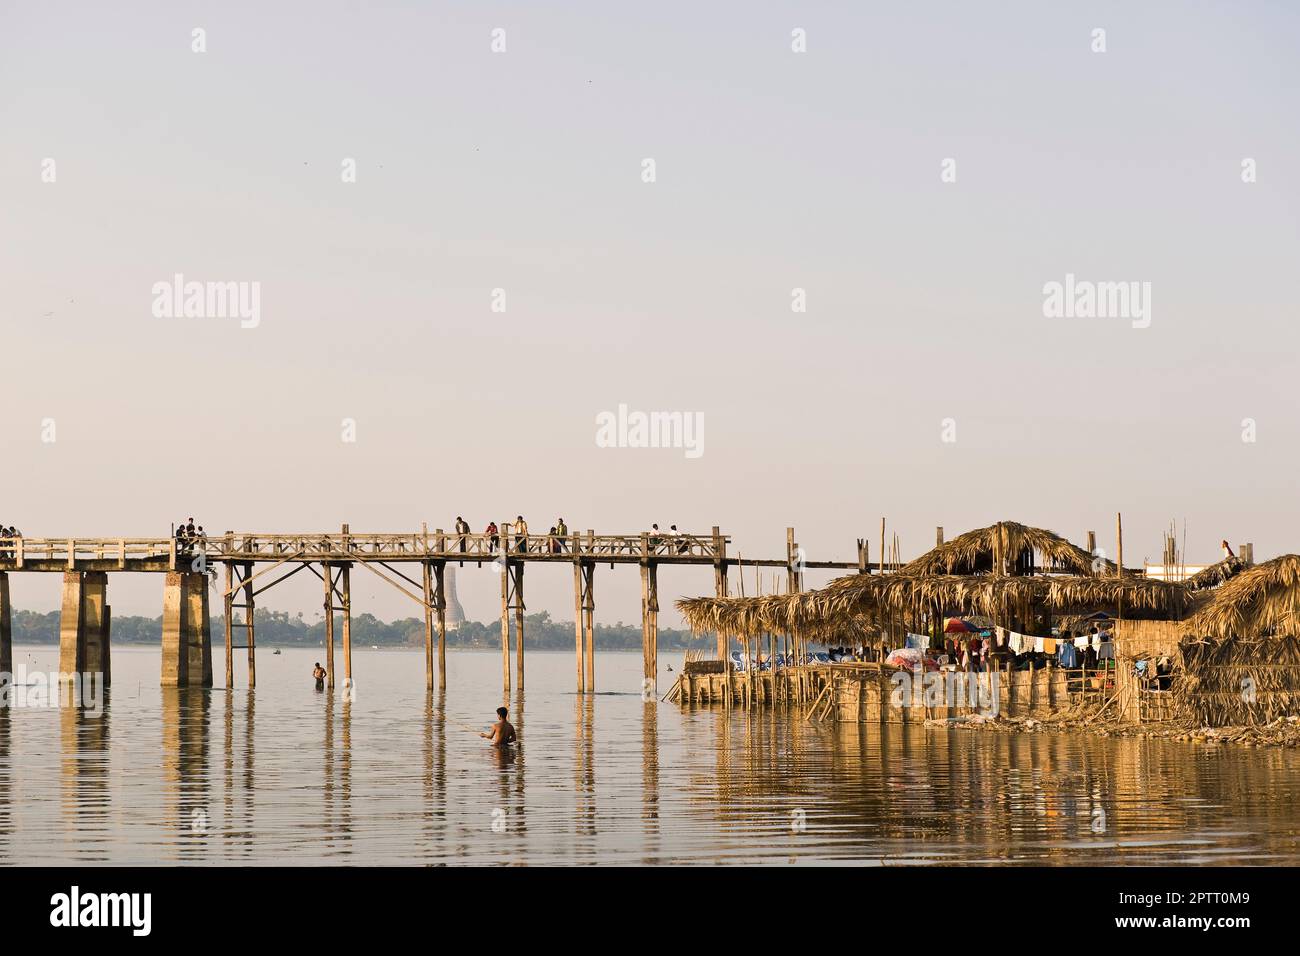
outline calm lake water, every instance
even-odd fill
[[[105,714],[96,720],[71,709],[17,709],[0,714],[0,864],[566,864],[779,863],[1296,864],[1300,859],[1300,755],[1286,751],[1216,749],[1191,744],[1067,735],[1011,735],[918,728],[811,724],[791,715],[681,709],[640,699],[640,655],[603,653],[597,659],[599,695],[575,696],[573,657],[539,652],[529,656],[525,693],[512,692],[510,706],[524,744],[512,758],[500,758],[470,727],[487,727],[501,698],[499,653],[448,652],[449,688],[444,699],[423,690],[423,651],[355,650],[356,700],[315,691],[309,674],[318,650],[259,651],[257,690],[162,691],[158,650],[114,648],[114,684]],[[57,648],[17,647],[15,668],[55,669]],[[679,654],[663,653],[660,666],[678,666]]]

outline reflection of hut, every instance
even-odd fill
[[[1186,629],[1192,636],[1182,644],[1184,675],[1175,693],[1183,710],[1208,725],[1266,723],[1278,717],[1295,713],[1300,702],[1300,555],[1290,554],[1239,571],[1216,590],[1211,601],[1188,621]]]

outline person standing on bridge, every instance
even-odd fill
[[[488,537],[490,553],[495,553],[498,549],[500,545],[500,538],[498,528],[494,521],[490,521],[484,532]]]
[[[176,526],[175,533],[176,550],[178,554],[184,554],[187,548],[187,537],[184,523],[181,523]]]
[[[558,538],[558,552],[563,553],[565,549],[565,544],[568,534],[568,529],[563,518],[561,517],[557,521],[556,531]]]
[[[467,536],[470,531],[468,523],[464,520],[462,516],[458,516],[455,523],[455,530],[458,536],[458,544],[459,550],[463,555],[467,550]]]
[[[528,531],[527,524],[520,514],[516,520],[515,527],[516,539],[516,548],[519,553],[523,554],[527,554],[527,539]]]
[[[670,526],[670,532],[673,541],[676,546],[676,553],[681,554],[687,553],[688,545],[686,540],[677,529],[677,526],[674,524]]]

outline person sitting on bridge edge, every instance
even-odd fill
[[[316,690],[324,690],[324,681],[327,675],[327,671],[323,668],[319,662],[316,662],[313,672],[313,677],[315,680]]]
[[[489,538],[489,551],[494,554],[498,549],[500,545],[500,540],[498,528],[494,521],[490,521],[484,532]]]
[[[503,706],[497,708],[496,712],[499,719],[494,725],[490,734],[480,732],[480,736],[488,739],[492,746],[502,748],[509,746],[517,740],[517,735],[515,729],[507,719],[508,709]]]

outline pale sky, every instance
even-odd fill
[[[1288,3],[546,3],[2,3],[0,7],[0,276],[4,369],[0,519],[33,536],[151,536],[192,513],[210,531],[410,530],[525,515],[536,532],[564,516],[572,528],[636,533],[655,521],[701,532],[720,524],[744,557],[781,557],[788,524],[813,558],[853,559],[855,537],[876,539],[882,514],[911,558],[933,543],[936,524],[951,535],[1004,518],[1049,527],[1079,542],[1090,527],[1113,555],[1115,512],[1124,512],[1126,563],[1160,559],[1162,529],[1186,522],[1189,561],[1214,560],[1220,538],[1255,542],[1257,559],[1300,549],[1292,477],[1300,466],[1295,275],[1300,244],[1300,13]],[[1124,318],[1044,318],[1043,286],[1070,273],[1084,280],[1151,283],[1151,327],[1137,330]],[[595,417],[619,406],[702,414],[705,452],[596,447]],[[245,330],[236,318],[155,318],[152,287],[178,273],[197,281],[261,283],[260,325]],[[635,569],[597,570],[597,620],[634,622],[640,611]],[[572,571],[538,567],[526,576],[530,609],[572,619]],[[115,614],[160,614],[162,581],[116,575],[109,586]],[[471,619],[497,615],[500,585],[490,572],[465,571],[460,596]],[[419,609],[373,577],[353,603],[387,620]],[[13,575],[16,606],[55,608],[58,580]],[[318,581],[265,594],[270,608],[316,611]],[[664,572],[663,599],[712,591],[710,572]],[[792,289],[806,289],[807,312],[792,312]],[[806,53],[791,50],[793,30],[806,30]],[[956,442],[941,441],[943,419],[955,420]],[[356,442],[342,441],[342,420],[356,421]],[[492,52],[492,30],[504,30],[506,52]]]

